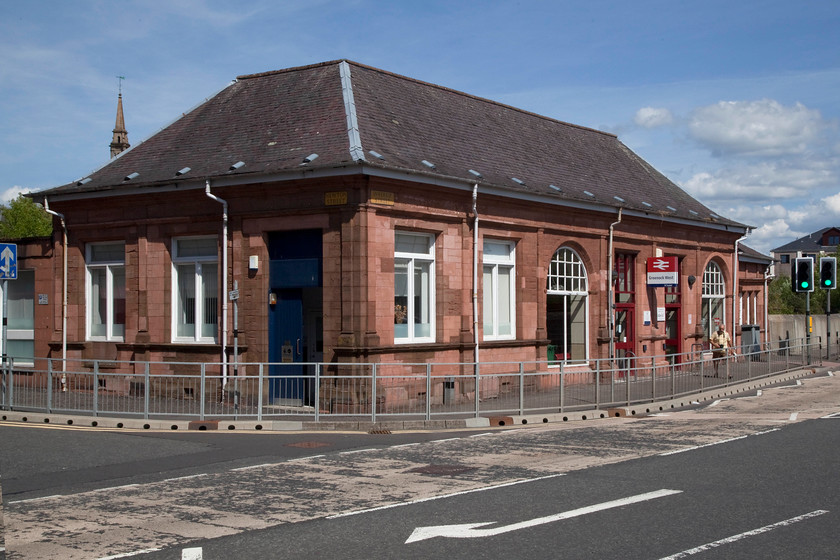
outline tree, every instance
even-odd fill
[[[0,207],[0,239],[18,239],[50,236],[52,232],[53,217],[29,198],[19,195],[5,207]]]

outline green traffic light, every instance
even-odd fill
[[[833,282],[829,279],[827,279],[824,281],[825,285],[830,286],[832,283]]]
[[[809,287],[809,283],[807,281],[803,281],[802,283],[801,281],[801,286],[803,289],[807,289]]]

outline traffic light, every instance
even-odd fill
[[[811,257],[798,257],[795,260],[793,279],[792,277],[794,291],[799,293],[814,292],[813,279],[814,259]]]
[[[837,279],[836,268],[836,261],[835,257],[820,257],[820,288],[824,290],[831,290],[836,288]]]

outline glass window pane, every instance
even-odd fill
[[[90,254],[90,258],[89,263],[121,263],[125,262],[125,243],[119,242],[120,243],[94,244],[89,246]]]
[[[7,354],[17,362],[30,363],[34,363],[34,340],[7,340],[6,350]]]
[[[430,253],[430,245],[431,237],[427,235],[415,235],[403,233],[395,233],[395,251],[399,253],[409,253],[427,255]]]
[[[492,278],[493,266],[484,266],[483,271],[483,312],[482,310],[484,336],[486,337],[495,335],[494,323],[493,296],[494,288],[492,282]]]
[[[107,285],[107,268],[96,268],[90,270],[91,286],[90,332],[91,336],[103,337],[107,336],[107,298],[108,294]]]
[[[207,338],[215,337],[217,331],[218,319],[218,266],[215,264],[204,264],[200,265],[203,297],[201,336]]]
[[[414,269],[414,337],[431,337],[431,314],[430,281],[430,263],[426,262],[415,262]]]
[[[8,281],[8,299],[7,327],[11,329],[34,329],[34,271],[30,270],[19,270],[17,279]]]
[[[175,241],[176,256],[178,258],[213,257],[217,257],[217,240],[214,236],[209,238],[185,239],[179,239]]]
[[[176,323],[176,333],[178,337],[195,337],[195,319],[196,303],[195,284],[196,280],[195,273],[196,264],[186,264],[176,266],[178,278],[178,313]]]
[[[125,328],[126,299],[126,292],[125,267],[112,267],[113,312],[112,323],[112,335],[116,337],[120,337],[124,336]]]
[[[498,335],[503,336],[508,336],[512,335],[512,328],[511,281],[512,269],[509,267],[498,267],[498,303],[497,307],[498,311]]]
[[[409,311],[408,306],[408,269],[409,261],[402,259],[395,259],[395,265],[394,284],[395,288],[394,305],[394,312],[395,338],[405,338],[409,337],[408,316]]]

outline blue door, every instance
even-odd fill
[[[269,346],[269,359],[272,364],[270,368],[269,393],[272,402],[284,401],[293,404],[302,403],[307,400],[305,379],[303,377],[302,355],[303,335],[303,319],[302,292],[298,289],[282,289],[273,292],[276,303],[270,304],[269,319],[269,334],[272,342]]]
[[[314,405],[314,368],[305,366],[305,362],[311,361],[316,342],[322,338],[322,333],[317,333],[312,329],[316,326],[322,330],[322,321],[316,321],[322,313],[322,230],[300,230],[269,233],[269,278],[270,286],[268,319],[269,349],[269,396],[272,402],[291,406]]]

